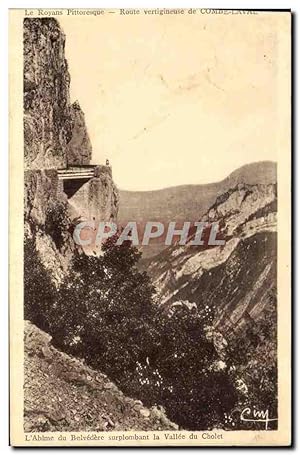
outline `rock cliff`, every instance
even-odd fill
[[[69,91],[70,79],[67,62],[65,58],[65,36],[55,18],[25,18],[24,23],[24,46],[23,50],[24,60],[24,143],[25,169],[37,169],[64,168],[68,164],[86,164],[90,162],[92,149],[83,113],[78,102],[71,104]]]
[[[241,331],[248,323],[253,323],[263,317],[269,305],[273,305],[273,298],[276,287],[276,223],[277,200],[276,185],[250,185],[240,184],[221,195],[200,220],[210,222],[218,222],[221,227],[221,236],[226,240],[224,245],[211,247],[186,245],[182,246],[177,245],[170,247],[153,259],[145,261],[144,265],[152,277],[161,297],[162,304],[168,306],[177,301],[188,301],[202,308],[210,308],[215,310],[215,326],[225,334]]]
[[[111,221],[116,220],[117,216],[119,201],[118,191],[113,181],[111,168],[107,166],[98,166],[99,172],[96,171],[96,176],[84,184],[83,184],[73,196],[69,198],[70,210],[75,214],[79,215],[83,218],[88,220],[107,221]]]
[[[33,19],[25,18],[24,23],[24,116],[24,141],[25,169],[32,169],[66,167],[66,147],[72,136],[72,122],[69,91],[70,78],[64,53],[65,43],[65,37],[61,30],[57,21],[51,18]]]
[[[71,196],[65,189],[65,183],[58,179],[58,169],[89,165],[92,157],[92,147],[84,117],[78,101],[70,103],[70,76],[65,55],[65,36],[57,20],[53,18],[25,18],[24,23],[24,118],[25,218],[25,234],[36,239],[36,245],[43,261],[58,281],[66,270],[75,247],[71,233],[73,223],[80,219],[94,219],[104,221],[115,220],[118,212],[118,191],[113,181],[111,168],[99,165],[93,178],[77,181]]]
[[[68,165],[72,165],[76,164],[85,165],[89,164],[92,156],[92,146],[87,130],[86,126],[84,113],[82,110],[78,101],[75,101],[71,106],[70,110],[72,122],[72,135],[70,140],[67,145],[67,159]]]

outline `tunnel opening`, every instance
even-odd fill
[[[79,178],[77,179],[64,180],[63,183],[63,191],[67,196],[69,200],[85,183],[86,183],[91,179],[89,178]]]

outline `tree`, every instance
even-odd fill
[[[150,360],[161,375],[160,399],[166,408],[169,418],[185,428],[191,430],[210,429],[223,426],[224,420],[224,413],[231,411],[237,400],[237,395],[233,381],[227,370],[214,367],[220,359],[212,342],[207,340],[205,328],[210,320],[210,316],[199,310],[193,312],[184,306],[175,311],[172,317],[167,314],[163,315],[160,325],[160,343],[155,357]]]
[[[57,313],[57,322],[54,340],[55,344],[75,355],[84,357],[88,364],[95,368],[103,370],[117,381],[130,382],[130,378],[135,372],[137,362],[146,356],[151,342],[155,309],[152,303],[152,298],[154,290],[146,273],[139,272],[135,266],[141,254],[128,243],[116,246],[117,235],[103,245],[103,256],[98,257],[81,254],[76,255],[69,275],[60,290],[60,295]]]
[[[171,313],[162,310],[154,303],[154,289],[147,274],[138,270],[136,265],[140,257],[139,251],[128,242],[117,246],[117,234],[103,245],[103,254],[99,257],[76,253],[68,275],[57,291],[39,258],[33,244],[25,248],[26,267],[27,271],[25,280],[26,312],[28,318],[53,336],[53,345],[70,354],[82,358],[92,367],[106,373],[130,396],[141,399],[149,406],[156,404],[165,406],[170,419],[187,429],[208,429],[223,426],[225,412],[229,413],[236,403],[237,398],[233,380],[225,368],[215,368],[220,359],[212,341],[207,338],[205,328],[211,324],[211,313],[183,305]]]
[[[49,235],[53,240],[57,248],[61,249],[68,234],[71,228],[71,222],[67,214],[67,206],[65,202],[51,201],[49,205],[46,210],[45,229],[45,233]]]

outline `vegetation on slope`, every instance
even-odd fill
[[[53,345],[67,353],[83,359],[90,366],[107,374],[128,395],[141,400],[148,406],[161,405],[165,407],[168,417],[184,428],[191,429],[225,428],[224,415],[232,410],[238,399],[234,375],[226,368],[218,367],[219,355],[212,340],[206,337],[206,328],[211,322],[211,316],[198,310],[195,314],[181,307],[171,316],[160,312],[157,305],[153,304],[154,290],[146,273],[139,272],[136,267],[140,254],[132,245],[115,246],[116,237],[105,244],[103,257],[76,255],[69,274],[58,290],[51,281],[46,270],[40,261],[32,241],[27,241],[25,247],[25,317],[53,337]]]
[[[90,368],[81,361],[55,349],[52,345],[50,336],[27,321],[25,325],[25,355],[24,366],[25,370],[24,395],[24,431],[29,432],[60,431],[105,431],[138,430],[143,431],[152,430],[174,430],[178,427],[169,421],[162,410],[156,407],[149,409],[145,408],[141,402],[127,397],[103,374]]]

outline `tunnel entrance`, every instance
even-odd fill
[[[57,174],[58,172],[58,179],[63,182],[63,190],[69,199],[86,183],[95,176],[95,171],[96,165],[82,165],[80,166],[74,166],[63,169],[58,169]]]
[[[67,196],[69,200],[85,183],[86,183],[91,179],[87,178],[82,178],[80,179],[64,180],[63,185],[63,191]]]

